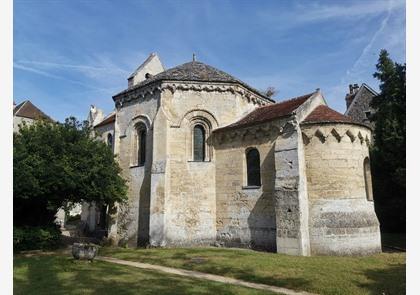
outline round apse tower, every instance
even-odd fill
[[[371,131],[367,126],[354,122],[349,118],[323,105],[317,107],[301,124],[306,166],[307,189],[309,206],[309,230],[311,254],[317,255],[364,255],[381,252],[381,245],[379,223],[374,208],[369,153],[369,145],[371,141]]]

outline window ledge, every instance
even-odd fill
[[[212,160],[199,161],[193,160],[189,160],[186,162],[191,163],[210,163],[211,161]]]
[[[130,167],[130,169],[133,168],[137,168],[146,166],[143,164],[141,165],[130,165],[129,169]]]
[[[260,186],[243,186],[242,189],[245,190],[259,189],[262,187]]]

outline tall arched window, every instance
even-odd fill
[[[107,136],[107,144],[112,150],[113,146],[113,137],[111,133],[110,132]]]
[[[368,157],[366,157],[363,162],[364,176],[365,184],[366,196],[369,201],[373,201],[373,195],[372,182],[371,173],[370,162]]]
[[[247,174],[247,185],[250,186],[261,186],[260,165],[260,158],[258,150],[255,148],[253,148],[248,150],[246,154]]]
[[[138,131],[138,141],[139,139],[138,146],[138,164],[139,166],[143,166],[145,164],[146,156],[146,129],[144,128],[139,128]]]
[[[134,166],[142,166],[145,164],[146,158],[146,139],[147,131],[146,126],[142,123],[136,125],[134,131],[133,129],[132,148],[132,158],[131,165]]]
[[[205,130],[203,126],[199,125],[195,125],[194,127],[193,138],[193,157],[194,161],[204,161],[205,159]]]

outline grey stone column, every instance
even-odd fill
[[[277,252],[286,254],[310,256],[309,232],[308,227],[308,201],[306,185],[305,164],[304,152],[300,129],[297,123],[287,123],[280,135],[277,139],[275,145],[275,164],[276,174],[274,195],[275,199],[276,225],[276,236]]]

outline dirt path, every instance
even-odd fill
[[[167,273],[189,277],[193,278],[202,279],[223,283],[231,284],[256,289],[269,291],[281,294],[290,295],[315,295],[314,293],[310,293],[303,291],[296,291],[280,287],[256,283],[247,282],[242,280],[227,277],[194,271],[181,269],[162,266],[143,263],[129,261],[108,257],[97,257],[94,259],[98,260],[113,263],[135,267],[144,269],[148,269]]]

